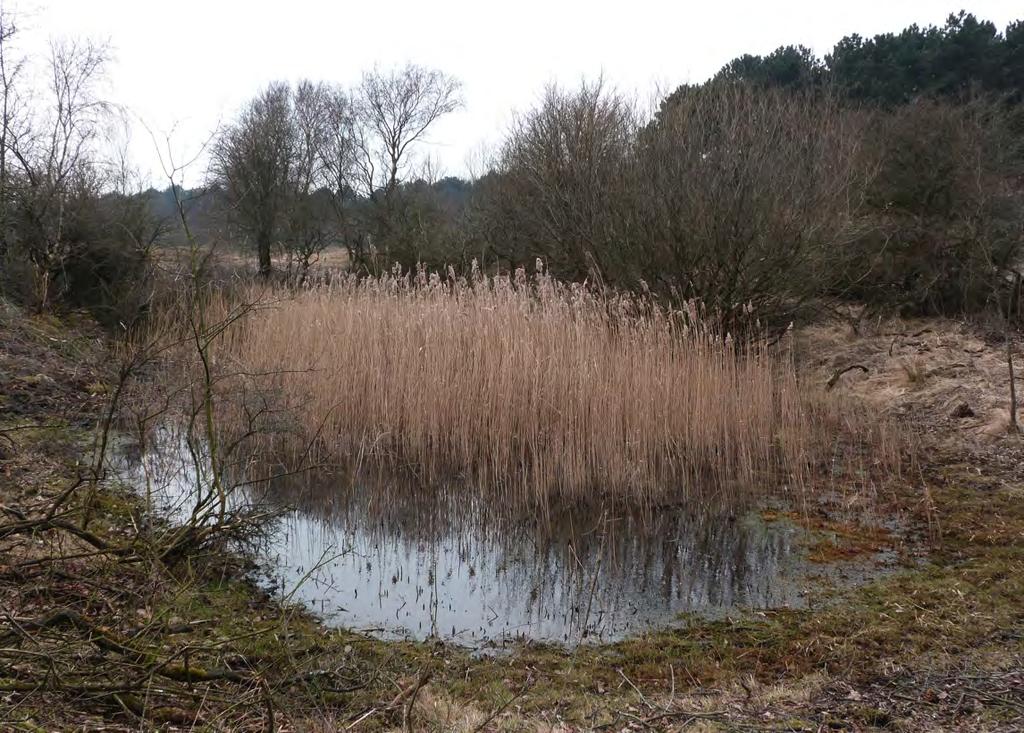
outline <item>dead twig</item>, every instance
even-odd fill
[[[1007,360],[1009,375],[1010,409],[1010,430],[1015,433],[1020,432],[1017,414],[1017,398],[1014,372],[1013,353],[1013,340],[1008,335],[1007,340]]]

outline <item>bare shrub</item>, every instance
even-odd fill
[[[87,308],[104,325],[121,327],[144,314],[153,295],[155,271],[153,259],[154,243],[163,231],[134,188],[116,185],[109,189],[111,181],[80,180],[66,192],[62,238],[65,244],[58,270],[51,277],[52,295],[58,297],[63,304]]]
[[[649,204],[642,226],[649,256],[642,269],[654,289],[703,299],[728,322],[735,322],[750,304],[762,318],[789,319],[834,276],[835,254],[856,239],[861,229],[859,214],[871,165],[861,153],[866,118],[843,107],[828,95],[756,89],[752,85],[722,82],[689,92],[663,107],[644,139],[641,155],[645,191],[641,199]]]
[[[638,233],[632,220],[637,198],[634,157],[639,123],[638,113],[626,98],[598,82],[569,92],[550,85],[538,107],[516,119],[501,150],[497,170],[482,186],[483,225],[491,253],[514,267],[526,265],[540,256],[559,277],[572,280],[607,278],[617,283],[635,284],[638,279],[630,249]]]
[[[226,334],[213,358],[241,380],[234,393],[278,397],[269,404],[235,403],[238,433],[253,432],[252,416],[257,408],[265,415],[256,438],[274,459],[307,458],[311,439],[314,460],[413,471],[424,484],[461,477],[478,484],[496,500],[590,499],[603,495],[638,501],[690,496],[727,504],[778,486],[803,487],[832,443],[850,437],[844,424],[861,425],[856,412],[839,415],[833,405],[799,383],[786,347],[773,348],[753,340],[733,340],[706,326],[696,305],[672,311],[643,298],[601,295],[581,285],[566,285],[544,274],[444,279],[421,270],[414,276],[389,275],[368,279],[340,278],[305,291]]]
[[[485,234],[493,252],[513,264],[521,264],[534,255],[543,256],[557,275],[572,279],[591,278],[621,288],[646,289],[679,302],[699,297],[725,325],[738,326],[751,305],[760,317],[785,322],[832,277],[833,254],[855,240],[861,231],[860,209],[873,164],[861,151],[867,116],[842,107],[828,95],[760,89],[745,83],[722,81],[673,96],[646,127],[630,101],[597,83],[568,94],[551,88],[540,106],[517,121],[504,147],[497,177],[483,190],[490,202]]]

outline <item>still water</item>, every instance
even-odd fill
[[[677,509],[653,510],[644,516],[595,508],[580,508],[543,520],[488,516],[487,508],[459,493],[374,500],[375,492],[334,491],[330,506],[308,504],[285,520],[271,547],[271,561],[281,588],[287,593],[308,572],[309,576],[295,595],[340,624],[394,636],[439,637],[471,643],[520,637],[573,643],[585,639],[612,639],[670,622],[683,612],[719,614],[738,606],[771,607],[799,603],[796,586],[785,575],[794,558],[796,529],[790,524],[764,523],[758,515],[693,517]]]
[[[260,550],[269,582],[282,596],[303,602],[331,623],[389,638],[438,638],[474,646],[523,638],[572,644],[593,640],[610,640],[677,622],[682,613],[719,616],[732,610],[802,605],[808,567],[802,559],[801,529],[786,521],[765,522],[758,513],[692,512],[676,505],[636,512],[602,506],[575,506],[540,517],[534,512],[518,514],[494,507],[485,497],[466,489],[417,489],[376,480],[355,481],[323,474],[278,481],[258,492],[250,490],[236,494],[237,500],[287,508]],[[187,461],[175,460],[165,441],[159,453],[147,454],[132,462],[137,477],[144,471],[166,511],[179,515],[191,502],[189,495],[195,480]]]

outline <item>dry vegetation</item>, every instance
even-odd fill
[[[923,533],[903,549],[907,569],[841,595],[836,602],[812,609],[772,611],[656,632],[613,645],[566,650],[526,644],[507,656],[480,657],[448,644],[386,644],[343,630],[328,631],[297,611],[257,599],[220,547],[170,564],[149,560],[150,532],[174,528],[148,524],[141,502],[104,481],[90,530],[111,548],[94,552],[77,541],[84,495],[30,534],[17,514],[42,518],[81,472],[80,434],[68,428],[98,409],[102,380],[88,365],[110,361],[78,323],[72,331],[14,314],[3,325],[4,433],[0,490],[8,520],[0,548],[0,592],[10,616],[0,628],[6,638],[0,687],[5,706],[0,723],[12,729],[305,729],[424,730],[620,730],[638,724],[650,729],[776,730],[867,729],[878,726],[907,730],[1018,730],[1024,708],[1021,681],[1021,442],[1010,434],[993,435],[968,452],[949,425],[981,426],[1005,404],[1006,385],[998,379],[1003,352],[960,323],[892,322],[858,335],[837,327],[798,331],[794,339],[800,378],[820,385],[853,359],[870,369],[843,374],[831,392],[870,400],[874,414],[907,414],[919,421],[929,443],[928,464],[879,500],[881,511],[904,513],[907,524]],[[327,289],[306,294],[251,319],[249,331],[313,297],[326,299]],[[926,375],[923,385],[909,382],[900,363],[918,358]],[[968,402],[977,419],[944,417],[961,400]],[[830,516],[843,505],[813,503],[811,517]],[[237,375],[238,365],[221,358],[217,369]],[[430,672],[432,676],[415,697],[409,693]],[[959,362],[956,383],[945,376]]]
[[[433,123],[462,104],[457,79],[417,66],[367,73],[355,89],[314,82],[269,85],[214,140],[210,186],[188,193],[179,184],[185,170],[168,161],[169,192],[143,191],[128,163],[107,154],[120,115],[102,96],[109,48],[82,40],[55,41],[48,59],[21,53],[12,16],[0,13],[0,193],[0,730],[825,730],[1024,730],[1024,447],[1018,422],[1024,208],[1019,21],[1001,39],[968,16],[871,40],[849,37],[823,62],[792,46],[764,58],[743,56],[704,85],[679,87],[650,118],[619,92],[599,84],[550,91],[520,118],[477,180],[440,179],[418,146]],[[886,572],[847,589],[809,582],[809,607],[754,610],[573,649],[525,642],[493,657],[440,641],[392,643],[324,625],[287,596],[269,598],[252,583],[245,551],[273,528],[278,509],[232,501],[253,486],[321,464],[402,473],[416,489],[452,480],[472,483],[517,521],[554,504],[608,499],[654,507],[668,517],[698,504],[728,510],[772,492],[789,494],[761,518],[792,517],[809,532],[799,549],[816,567],[883,552],[894,557]],[[158,477],[123,470],[120,453],[145,455],[158,425],[184,425],[188,515],[163,514],[152,496]],[[259,286],[234,254],[215,256],[221,239],[254,248]],[[925,446],[912,470],[901,470],[909,431]],[[805,320],[824,306],[843,321]],[[549,272],[519,270],[540,257]],[[437,499],[420,490],[415,512]],[[420,266],[457,268],[433,276]]]
[[[900,419],[920,426],[946,447],[970,445],[979,450],[990,450],[1004,437],[1015,434],[1010,417],[1010,385],[1005,347],[993,347],[1002,341],[1001,324],[989,322],[987,331],[969,322],[946,319],[903,319],[891,318],[872,323],[853,336],[849,328],[832,321],[801,328],[798,360],[825,373],[833,373],[844,365],[855,364],[864,368],[847,373],[836,386],[836,391],[847,394],[881,412],[896,413]],[[1011,344],[1014,361],[1019,362],[1018,348]],[[1018,370],[1015,381],[1022,379]]]
[[[800,384],[789,351],[789,336],[776,343],[752,337],[735,339],[708,326],[694,304],[680,311],[663,308],[642,297],[602,295],[583,286],[562,284],[544,274],[444,279],[423,272],[366,279],[340,277],[282,299],[228,332],[213,349],[225,382],[236,385],[226,400],[233,409],[232,433],[258,432],[262,447],[288,463],[300,457],[314,461],[412,470],[422,482],[468,479],[495,491],[493,496],[514,500],[581,499],[606,494],[621,498],[661,500],[687,495],[723,505],[776,486],[802,492],[825,462],[838,450],[870,444],[866,462],[894,468],[896,451],[890,435],[855,409],[841,409],[820,390]],[[220,295],[210,307],[222,321],[231,301]],[[231,297],[254,302],[259,296],[249,293]]]

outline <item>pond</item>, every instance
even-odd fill
[[[259,552],[269,583],[283,597],[302,602],[330,623],[388,638],[441,639],[476,647],[524,639],[573,645],[588,641],[611,641],[652,628],[678,623],[684,613],[716,618],[735,610],[802,606],[806,588],[820,577],[842,574],[843,568],[815,566],[806,561],[807,532],[788,520],[765,521],[759,511],[691,511],[679,506],[652,507],[640,512],[598,505],[569,507],[540,516],[498,508],[479,493],[464,487],[424,489],[378,479],[356,480],[320,473],[278,480],[260,491],[236,493],[237,500],[285,508]],[[185,511],[195,475],[185,454],[160,440],[160,449],[130,462],[136,478],[147,475],[163,507],[172,515]]]

